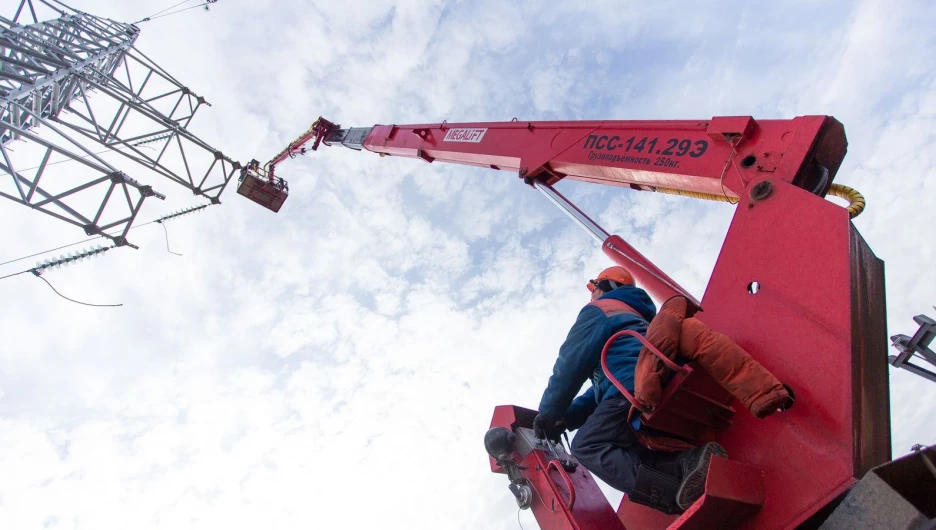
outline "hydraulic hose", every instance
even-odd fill
[[[844,198],[849,201],[848,212],[851,219],[855,218],[863,211],[866,205],[866,201],[862,194],[853,188],[840,184],[832,184],[827,195],[832,195],[837,197]]]
[[[866,205],[866,201],[862,194],[853,188],[840,184],[832,184],[827,194],[833,196],[843,198],[849,201],[848,211],[850,219],[857,217],[864,209]],[[725,195],[719,195],[657,187],[655,191],[661,193],[684,196],[698,199],[721,202],[728,202],[732,203],[735,202]]]
[[[703,193],[699,192],[679,190],[667,188],[657,187],[656,186],[655,191],[661,193],[676,195],[712,201],[725,202],[733,202],[727,196]]]

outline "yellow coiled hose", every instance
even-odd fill
[[[832,184],[827,194],[845,199],[849,201],[848,212],[851,219],[857,217],[865,208],[866,202],[862,194],[853,188],[840,184]],[[657,187],[655,189],[657,192],[719,202],[737,202],[724,195],[719,195]]]
[[[849,213],[849,217],[853,219],[859,215],[864,209],[866,205],[865,199],[862,194],[853,188],[840,184],[832,184],[827,195],[832,195],[837,197],[844,198],[849,201],[849,205],[847,209]]]

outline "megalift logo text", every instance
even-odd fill
[[[488,128],[452,128],[447,131],[443,141],[450,142],[457,142],[480,143]]]

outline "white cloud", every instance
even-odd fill
[[[513,174],[396,159],[332,148],[281,165],[293,193],[280,215],[271,214],[227,190],[223,206],[167,224],[172,248],[184,257],[167,254],[162,230],[154,225],[130,232],[141,251],[117,250],[86,264],[47,275],[59,290],[79,300],[126,304],[120,309],[80,308],[60,299],[28,274],[1,282],[0,348],[0,528],[293,528],[300,526],[443,528],[516,528],[516,509],[503,476],[490,474],[481,442],[495,404],[537,405],[559,345],[587,295],[583,283],[608,262],[597,246]],[[799,3],[788,9],[765,4],[730,10],[718,3],[692,9],[665,3],[608,11],[606,3],[509,5],[503,2],[302,3],[223,1],[206,14],[197,10],[142,25],[141,49],[213,104],[196,116],[192,129],[236,159],[267,159],[321,115],[349,126],[442,120],[703,118],[718,114],[749,114],[765,118],[829,112],[844,121],[852,146],[837,180],[861,189],[870,205],[855,224],[887,265],[889,332],[911,333],[913,315],[929,311],[936,294],[927,276],[933,251],[924,234],[934,223],[936,80],[931,71],[933,7],[926,3]],[[733,211],[728,205],[563,182],[559,187],[608,229],[620,234],[693,292],[702,295]],[[933,439],[931,385],[902,371],[891,372],[895,455]],[[0,215],[9,232],[3,256],[15,257],[82,238],[82,233],[8,203]],[[135,20],[166,5],[87,0],[80,8],[119,20]],[[192,204],[190,193],[143,174],[170,195],[166,203],[148,202],[141,220]],[[32,265],[31,261],[0,267],[0,275]]]

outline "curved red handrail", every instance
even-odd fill
[[[622,330],[612,335],[604,345],[601,356],[601,363],[602,369],[605,375],[612,383],[632,405],[633,407],[642,412],[648,412],[620,382],[614,376],[609,369],[607,363],[607,354],[612,343],[620,337],[626,335],[637,338],[648,350],[656,356],[670,369],[682,373],[689,373],[687,368],[679,366],[664,355],[655,347],[640,333],[632,330]]]
[[[575,489],[567,473],[558,462],[557,460],[552,460],[547,464],[547,469],[554,468],[559,472],[566,484],[569,490],[569,500],[567,508],[570,512],[573,508],[575,503],[576,497]]]

